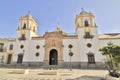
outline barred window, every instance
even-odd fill
[[[13,44],[11,44],[9,48],[9,50],[13,50]]]
[[[88,54],[88,64],[95,64],[95,61],[94,54]]]

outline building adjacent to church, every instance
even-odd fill
[[[114,44],[120,44],[120,33],[103,34],[101,35],[98,34],[98,30],[97,26],[94,21],[94,15],[91,13],[82,10],[79,15],[76,16],[75,21],[75,28],[76,30],[74,35],[68,35],[67,33],[62,31],[58,26],[55,31],[51,32],[44,32],[46,33],[42,36],[39,36],[38,33],[38,24],[30,14],[28,14],[22,17],[20,17],[19,22],[19,26],[17,30],[17,35],[15,39],[6,38],[2,39],[1,37],[0,42],[0,64],[9,65],[17,65],[21,64],[24,66],[32,65],[37,66],[47,66],[52,65],[57,66],[55,65],[66,67],[64,66],[68,66],[70,61],[70,57],[69,53],[72,52],[73,54],[73,56],[71,58],[71,63],[73,67],[79,67],[77,68],[85,67],[89,68],[90,67],[103,67],[103,60],[107,58],[101,54],[98,49],[104,46],[108,44],[107,43],[111,42]],[[72,48],[70,47],[68,46],[72,46]]]

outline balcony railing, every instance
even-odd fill
[[[87,39],[91,39],[95,36],[93,35],[84,35],[84,38]]]
[[[21,37],[19,38],[17,39],[19,40],[26,40],[26,37]]]
[[[0,52],[6,52],[6,49],[0,48]]]

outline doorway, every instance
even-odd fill
[[[50,51],[49,60],[49,65],[57,65],[58,63],[58,54],[57,50],[53,49]]]
[[[13,54],[8,54],[8,57],[7,64],[10,64],[11,63],[12,55]]]

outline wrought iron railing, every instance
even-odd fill
[[[6,49],[4,48],[0,48],[0,52],[6,52]]]
[[[26,37],[21,37],[19,38],[17,39],[19,40],[26,40]]]
[[[84,35],[85,40],[86,39],[90,39],[94,38],[94,35]]]

